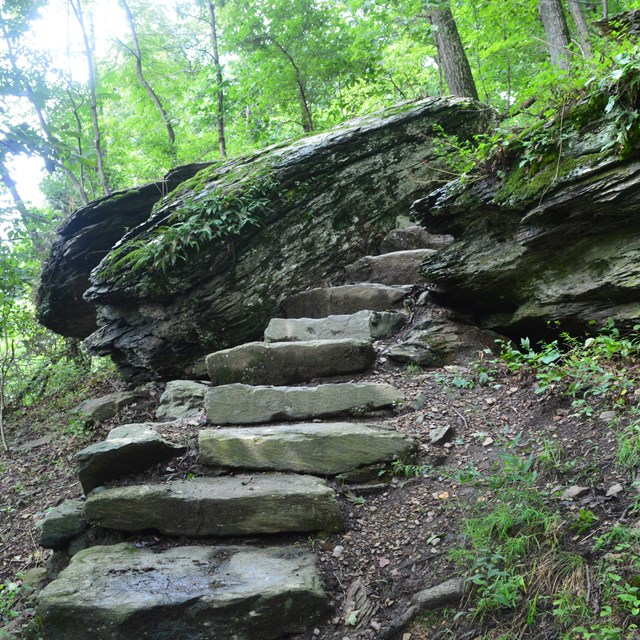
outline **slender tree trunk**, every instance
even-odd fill
[[[607,20],[609,16],[608,4],[608,0],[602,0],[602,18],[603,20]]]
[[[22,198],[5,162],[4,158],[0,156],[0,181],[9,193],[24,225],[26,231],[36,251],[40,252],[45,251],[45,247],[41,237],[37,230],[38,226],[44,223],[44,218],[31,212]]]
[[[77,103],[73,95],[70,82],[69,83],[66,90],[67,94],[72,107],[74,118],[76,122],[77,146],[78,157],[82,157],[84,152],[82,138],[83,130],[82,121],[80,117],[80,107]],[[83,190],[85,190],[85,184],[84,165],[80,162],[80,175],[79,180]]]
[[[166,129],[168,138],[171,146],[175,145],[175,133],[169,117],[161,101],[156,93],[146,79],[143,72],[142,55],[136,28],[133,16],[129,6],[126,0],[120,0],[122,6],[126,14],[128,23],[132,37],[134,48],[125,47],[132,53],[135,60],[137,77],[158,111]]]
[[[478,93],[468,60],[453,16],[450,7],[448,5],[429,13],[429,19],[434,28],[435,38],[439,61],[450,93],[455,96],[478,99]]]
[[[50,154],[42,154],[48,170],[53,171],[55,167],[61,169],[75,188],[83,204],[87,204],[89,199],[83,186],[69,167],[59,160],[61,153],[62,144],[53,134],[44,110],[41,100],[37,98],[36,94],[28,80],[18,65],[17,57],[5,24],[0,21],[3,29],[3,34],[7,47],[8,57],[12,71],[24,89],[26,96],[34,110],[40,127],[49,146]]]
[[[274,44],[285,56],[288,59],[294,70],[298,89],[298,96],[301,108],[302,124],[303,130],[308,133],[314,131],[314,124],[310,105],[306,93],[306,85],[301,70],[289,52],[276,40],[270,36],[266,36],[266,39]]]
[[[571,14],[577,30],[579,45],[584,57],[587,58],[591,57],[593,53],[589,34],[587,24],[582,11],[579,0],[568,0],[568,3]]]
[[[208,2],[210,33],[211,42],[217,88],[216,92],[217,96],[217,111],[216,118],[217,122],[218,140],[220,155],[223,159],[227,157],[225,132],[224,109],[224,95],[222,69],[220,62],[219,53],[216,15],[215,4],[210,0]]]
[[[94,135],[94,147],[96,155],[97,172],[105,195],[109,195],[111,192],[105,172],[103,152],[101,146],[101,133],[98,118],[98,110],[96,90],[96,82],[92,51],[84,20],[82,9],[81,0],[69,0],[80,26],[83,39],[85,57],[87,62],[91,103],[92,122]]]
[[[546,36],[547,44],[551,59],[552,64],[560,69],[567,71],[569,70],[569,62],[567,56],[567,49],[569,45],[569,34],[566,21],[561,2],[561,0],[539,0],[539,10],[542,20]]]

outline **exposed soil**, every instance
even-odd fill
[[[382,360],[374,372],[358,379],[390,383],[404,390],[408,399],[394,417],[377,417],[419,441],[417,458],[401,469],[376,471],[367,483],[354,486],[335,482],[348,529],[342,534],[268,538],[268,543],[293,542],[313,548],[334,608],[328,620],[295,639],[361,640],[378,638],[393,618],[405,610],[413,593],[464,572],[464,567],[456,566],[448,552],[466,544],[461,523],[479,504],[489,510],[497,494],[482,483],[466,482],[475,474],[493,472],[506,464],[504,454],[537,457],[549,442],[561,443],[567,463],[562,469],[538,466],[537,486],[568,520],[580,509],[590,509],[599,519],[593,527],[567,541],[576,549],[589,555],[590,539],[616,522],[629,523],[639,518],[628,510],[637,495],[630,478],[615,466],[616,432],[610,416],[597,407],[593,417],[573,416],[570,401],[550,394],[535,395],[533,378],[512,375],[496,366],[487,385],[462,389],[452,383],[473,379],[468,366],[435,370],[399,369]],[[43,408],[7,420],[12,451],[0,455],[2,502],[0,509],[0,583],[19,581],[26,570],[46,565],[50,552],[39,548],[36,524],[47,508],[82,494],[74,473],[74,453],[89,443],[103,439],[110,428],[119,424],[154,420],[155,400],[131,406],[87,435],[69,434],[43,418]],[[398,637],[404,640],[424,640],[443,637],[445,627],[457,637],[477,638],[495,622],[432,617],[422,619]],[[183,458],[145,475],[145,479],[182,477],[200,473],[193,449]],[[13,606],[19,613],[4,630],[20,638],[34,615],[34,606],[26,588]],[[195,419],[165,426],[160,431],[175,441],[187,442],[193,447],[201,420]],[[161,547],[185,542],[152,535],[130,537],[141,544]],[[431,427],[451,426],[446,443],[430,444]],[[563,490],[576,484],[588,489],[576,499],[562,499]],[[553,630],[537,630],[531,638],[554,638]],[[94,391],[97,396],[113,391],[113,385]],[[622,490],[607,497],[607,492],[619,482]],[[349,606],[347,591],[356,602]],[[462,475],[455,473],[468,469],[476,470]],[[360,613],[349,616],[354,608]]]

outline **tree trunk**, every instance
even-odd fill
[[[126,0],[120,0],[122,6],[126,14],[128,23],[132,37],[134,48],[125,47],[131,52],[135,60],[137,77],[158,111],[165,126],[170,144],[172,148],[172,155],[176,155],[173,146],[175,143],[175,133],[169,117],[161,101],[156,93],[146,79],[143,72],[142,59],[142,54],[133,16]]]
[[[97,172],[105,195],[109,195],[111,192],[105,172],[103,152],[101,148],[101,133],[98,118],[98,110],[96,90],[95,68],[94,68],[92,51],[84,20],[82,9],[81,0],[70,0],[71,5],[79,24],[82,34],[84,47],[84,51],[87,63],[91,101],[91,106],[92,122],[94,134],[94,145],[96,156]]]
[[[298,91],[298,96],[301,108],[301,112],[302,120],[301,125],[304,131],[308,133],[314,131],[314,124],[310,105],[306,93],[306,85],[301,70],[287,49],[271,36],[266,36],[266,39],[274,44],[285,56],[291,64],[295,74]]]
[[[602,0],[602,18],[603,20],[607,20],[609,16],[608,5],[608,0]]]
[[[222,68],[220,63],[219,54],[216,16],[214,3],[210,0],[208,2],[210,33],[217,88],[217,112],[216,117],[217,121],[218,141],[220,156],[223,158],[227,158],[224,117],[224,97]]]
[[[17,80],[24,89],[26,96],[34,110],[40,127],[49,146],[48,153],[41,153],[48,171],[52,171],[56,168],[61,169],[75,188],[83,204],[87,204],[89,199],[83,185],[77,178],[71,169],[60,161],[62,143],[54,136],[44,109],[29,81],[18,65],[17,55],[12,45],[11,37],[7,30],[7,25],[0,21],[3,31],[3,35],[7,48],[8,59],[13,73]]]
[[[429,13],[429,19],[434,28],[436,45],[440,64],[450,93],[455,96],[472,98],[478,100],[478,94],[469,63],[453,16],[450,7],[448,5]]]
[[[577,30],[579,45],[584,57],[587,58],[591,57],[593,53],[588,30],[587,24],[581,9],[579,0],[568,0],[569,8]]]
[[[569,70],[569,62],[567,56],[567,49],[569,45],[569,35],[566,21],[561,2],[561,0],[539,0],[539,10],[543,23],[552,64],[560,69],[567,71]]]

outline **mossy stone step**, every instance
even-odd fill
[[[271,640],[303,632],[321,619],[327,611],[327,601],[313,555],[304,549],[290,547],[264,548],[216,546],[197,546],[175,547],[159,552],[124,543],[112,546],[93,547],[75,555],[67,569],[40,594],[38,611],[46,640],[209,640],[214,639]]]
[[[342,530],[343,524],[334,491],[320,478],[287,474],[274,473],[172,481],[164,483],[119,487],[95,493],[88,497],[85,507],[85,518],[92,524],[106,528],[129,532],[156,530],[165,535],[197,537],[249,535],[267,533],[323,531],[334,532]]]
[[[309,381],[315,378],[364,372],[375,362],[376,353],[369,341],[364,340],[343,339],[330,341],[314,340],[291,343],[280,342],[276,343],[253,342],[210,354],[206,359],[207,371],[212,382],[217,385],[238,383],[283,385]]]
[[[375,256],[366,256],[351,264],[346,266],[345,269],[348,281],[354,283],[373,282],[388,285],[403,285],[420,283],[424,282],[424,278],[420,272],[421,267],[424,260],[436,252],[431,249],[413,249],[415,250],[398,251]]]
[[[284,315],[288,318],[323,318],[327,316],[353,314],[362,310],[385,311],[401,303],[410,291],[411,286],[389,286],[373,283],[360,283],[331,287],[316,288],[301,292],[285,299],[281,305]]]
[[[339,383],[305,387],[285,386],[253,386],[241,384],[235,384],[219,386],[209,389],[205,398],[205,410],[208,422],[217,425],[262,424],[281,421],[297,421],[341,415],[362,415],[373,411],[391,407],[404,400],[404,394],[393,386],[385,384],[363,383]]]
[[[353,314],[333,315],[323,318],[275,318],[271,320],[264,334],[265,342],[281,342],[315,340],[331,340],[348,338],[363,340],[372,340],[391,336],[398,332],[406,322],[406,316],[401,313],[364,310]]]
[[[245,469],[292,471],[326,475],[337,475],[365,465],[390,461],[409,452],[415,445],[413,440],[392,429],[373,424],[344,423],[311,423],[250,427],[231,427],[216,429],[204,429],[199,432],[199,461],[206,466]]]

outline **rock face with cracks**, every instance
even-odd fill
[[[561,153],[555,152],[543,161],[544,166],[523,168],[520,157],[512,158],[510,168],[460,183],[452,183],[415,203],[414,211],[430,232],[451,233],[456,239],[451,246],[426,258],[422,272],[427,281],[436,285],[437,300],[469,315],[481,326],[509,335],[542,336],[548,331],[548,323],[558,321],[563,329],[573,332],[584,331],[592,322],[612,318],[621,326],[633,326],[640,315],[640,220],[637,215],[640,204],[640,149],[630,147],[625,160],[603,150],[611,133],[610,124],[600,122],[585,132],[572,120],[571,113],[565,115]]]
[[[193,164],[180,167],[170,172],[160,181],[116,193],[97,200],[79,209],[60,227],[49,258],[43,269],[42,280],[38,298],[38,313],[40,322],[53,331],[69,337],[84,339],[97,329],[95,307],[84,300],[83,295],[90,285],[89,279],[91,271],[126,232],[148,218],[155,203],[184,180],[190,178],[207,164]]]
[[[321,285],[339,276],[345,263],[375,251],[400,214],[406,212],[413,201],[433,190],[442,176],[438,169],[442,165],[431,142],[435,125],[463,139],[482,131],[491,117],[490,110],[463,99],[433,98],[399,106],[377,115],[362,118],[321,134],[203,169],[156,203],[150,217],[127,232],[116,249],[108,253],[91,275],[92,286],[82,293],[83,285],[67,291],[58,283],[54,292],[47,277],[43,282],[41,300],[85,297],[87,314],[97,313],[99,328],[85,342],[93,353],[111,355],[127,376],[139,379],[185,377],[195,362],[208,353],[259,338],[283,298],[290,293]],[[78,219],[78,245],[52,254],[50,270],[59,273],[79,255],[92,252],[92,230]],[[218,225],[222,217],[238,222],[239,232],[225,234]],[[193,243],[185,230],[198,215],[206,223],[194,225],[200,235]],[[175,253],[162,242],[171,235],[186,245]],[[60,323],[54,330],[71,335],[86,333],[70,330]],[[199,232],[210,223],[214,231],[209,239]],[[41,304],[41,316],[52,317],[49,306]],[[148,256],[155,249],[157,261]]]

